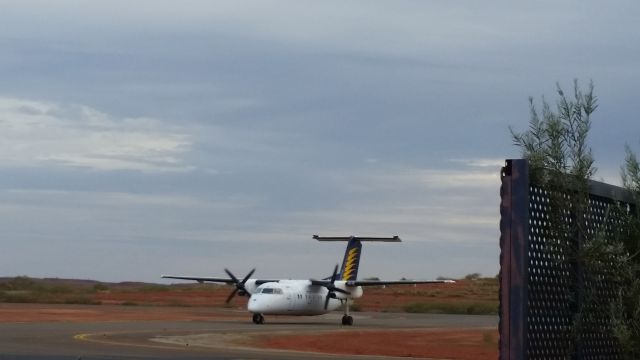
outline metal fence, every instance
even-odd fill
[[[572,259],[570,252],[581,247],[583,240],[578,237],[571,238],[567,247],[559,244],[550,226],[550,191],[531,181],[527,160],[506,160],[506,166],[502,169],[500,239],[501,252],[500,289],[500,360],[542,359],[621,359],[616,340],[611,334],[611,321],[608,311],[601,311],[616,297],[615,286],[579,262]],[[609,234],[613,231],[618,220],[611,212],[614,204],[623,204],[628,212],[632,203],[631,197],[624,189],[599,182],[591,182],[588,208],[582,220],[589,233],[597,231]],[[565,221],[576,221],[572,214],[567,214]],[[578,310],[582,313],[578,327],[576,323]]]

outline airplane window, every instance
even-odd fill
[[[261,292],[263,294],[283,294],[283,290],[278,288],[263,288]]]

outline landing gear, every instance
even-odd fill
[[[263,324],[264,322],[264,317],[262,314],[256,313],[255,315],[254,313],[252,319],[253,323],[258,324]]]
[[[352,326],[353,324],[353,317],[349,315],[349,308],[350,300],[348,299],[346,299],[344,307],[344,314],[342,318],[342,325],[348,326]]]

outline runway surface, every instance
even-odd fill
[[[103,359],[335,359],[382,359],[383,357],[328,355],[252,348],[242,343],[253,336],[287,334],[315,334],[327,331],[344,331],[346,342],[350,331],[428,328],[496,328],[497,316],[440,315],[395,313],[354,313],[355,325],[351,327],[340,326],[340,312],[316,317],[268,317],[264,325],[255,325],[250,322],[249,316],[232,319],[215,319],[203,321],[125,321],[103,322],[34,322],[24,323],[14,322],[0,323],[0,360],[15,360],[34,359],[38,360]]]

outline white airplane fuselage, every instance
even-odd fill
[[[269,282],[257,286],[249,280],[246,285],[247,290],[251,295],[247,305],[248,311],[255,314],[272,315],[321,315],[338,309],[347,301],[361,297],[363,292],[361,286],[346,286],[345,281],[336,281],[335,286],[346,291],[350,294],[334,293],[335,298],[330,298],[327,306],[325,309],[325,300],[329,291],[325,287],[317,285],[312,285],[310,280],[281,280],[278,282]]]

